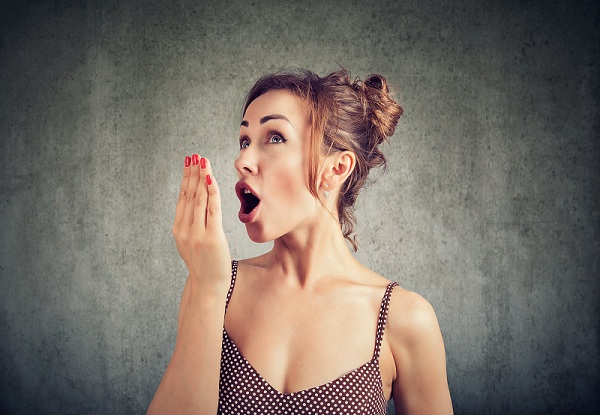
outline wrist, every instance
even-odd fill
[[[226,281],[200,281],[189,276],[190,280],[190,294],[189,301],[202,304],[207,306],[211,306],[220,303],[224,303],[226,298],[229,287],[229,283]]]

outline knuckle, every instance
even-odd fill
[[[195,205],[198,206],[202,206],[205,202],[205,198],[203,195],[199,194],[197,194],[195,198]]]
[[[182,188],[183,189],[180,189],[178,197],[178,200],[184,200],[186,198],[186,194],[187,194],[186,190]]]
[[[215,205],[210,205],[207,210],[209,216],[215,216],[221,213],[221,210],[219,206]]]
[[[189,235],[186,233],[188,232],[180,232],[178,238],[180,243],[182,244],[186,244],[189,238]]]
[[[193,239],[190,243],[191,246],[194,251],[200,250],[205,246],[204,242],[201,238],[195,237],[197,238],[193,238]]]
[[[196,195],[193,193],[189,193],[186,195],[186,199],[187,203],[192,203],[194,200]]]

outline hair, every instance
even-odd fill
[[[309,188],[312,195],[318,198],[317,181],[322,156],[337,152],[350,151],[356,155],[355,167],[341,188],[337,202],[337,211],[343,236],[351,243],[355,251],[358,247],[356,236],[352,236],[356,222],[354,211],[357,197],[366,182],[369,171],[373,168],[386,166],[386,159],[378,146],[393,134],[404,109],[393,99],[383,76],[374,74],[370,75],[363,81],[358,78],[351,80],[349,71],[342,69],[321,78],[309,70],[302,69],[266,75],[259,79],[247,94],[243,109],[243,114],[256,98],[271,90],[286,90],[298,96],[305,103],[311,127],[310,150]]]

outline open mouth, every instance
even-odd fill
[[[241,207],[238,216],[240,220],[244,223],[248,223],[252,222],[258,210],[260,203],[260,199],[252,189],[245,183],[240,181],[236,185],[236,193],[241,203]]]
[[[240,198],[242,205],[241,207],[242,213],[247,214],[251,213],[258,205],[260,203],[260,199],[255,195],[247,188],[243,188],[241,192],[241,196]]]

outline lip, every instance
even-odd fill
[[[247,224],[253,221],[256,216],[260,206],[260,198],[256,192],[246,183],[242,181],[238,181],[235,186],[235,191],[237,196],[241,203],[240,209],[238,213],[238,218],[242,223]],[[244,202],[243,192],[245,189],[249,190],[259,201],[259,202],[250,213],[244,213],[243,209],[245,201]]]

